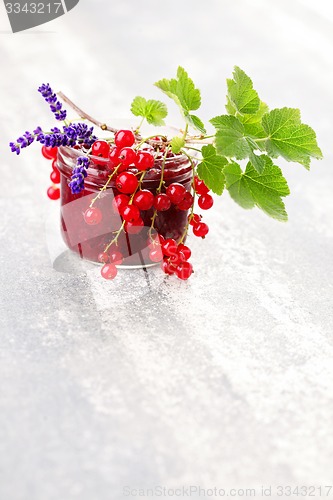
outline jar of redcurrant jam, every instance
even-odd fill
[[[140,210],[140,217],[144,225],[125,224],[116,206],[115,197],[120,194],[116,184],[116,179],[109,176],[112,169],[108,159],[89,156],[90,162],[84,182],[84,188],[79,194],[73,194],[69,185],[73,169],[75,168],[78,157],[83,155],[81,151],[68,147],[60,147],[58,151],[57,165],[61,175],[61,232],[64,240],[69,249],[76,253],[82,258],[98,262],[100,254],[106,251],[119,251],[122,255],[122,265],[127,266],[143,266],[154,265],[158,259],[151,260],[151,248],[150,243],[158,234],[166,238],[172,238],[179,241],[184,233],[188,220],[188,208],[185,203],[182,207],[173,204],[166,210],[157,210],[152,207],[147,210]],[[166,156],[156,153],[153,167],[146,171],[139,187],[140,191],[149,191],[155,198],[158,193],[165,193],[169,185],[175,183],[182,184],[187,191],[191,190],[193,171],[191,161],[184,154],[174,154],[170,151]],[[91,206],[98,209],[98,218],[91,224],[86,222],[85,214]],[[140,178],[142,173],[133,166],[130,171]],[[160,181],[163,173],[163,182]],[[115,243],[109,244],[116,239]]]

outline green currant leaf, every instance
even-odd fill
[[[200,90],[195,87],[194,83],[187,73],[182,67],[178,67],[177,74],[178,81],[177,84],[177,96],[181,103],[182,107],[188,111],[195,110],[199,109],[201,102],[201,97]]]
[[[168,113],[166,105],[162,102],[157,100],[147,100],[142,97],[138,96],[134,98],[131,107],[131,112],[136,116],[140,116],[146,119],[149,124],[156,126],[160,126],[165,125],[164,119]]]
[[[215,141],[217,153],[222,156],[231,157],[238,159],[248,158],[252,150],[245,136],[245,130],[243,125],[235,116],[222,115],[209,120],[217,130]]]
[[[265,157],[266,166],[260,175],[249,161],[247,165],[244,173],[236,162],[229,163],[224,169],[226,181],[226,186],[232,198],[242,207],[246,209],[250,209],[256,206],[263,210],[266,214],[280,221],[287,221],[288,217],[285,208],[285,206],[281,198],[290,194],[289,188],[286,179],[283,177],[281,169],[275,165],[269,157]]]
[[[212,145],[207,145],[202,147],[202,160],[197,167],[197,171],[199,178],[203,180],[208,188],[212,190],[215,194],[221,195],[223,192],[225,184],[225,179],[223,171],[228,162],[226,158],[223,157],[216,154],[216,148]]]
[[[237,112],[237,110],[230,99],[228,95],[227,98],[227,104],[225,105],[226,111],[227,111],[229,115],[235,116]]]
[[[201,98],[200,91],[196,89],[193,81],[189,77],[187,73],[183,68],[179,66],[177,72],[177,79],[164,79],[157,82],[154,84],[160,89],[171,98],[174,99],[177,104],[180,105],[183,110],[188,112],[192,110],[196,110],[200,107],[201,103]]]
[[[185,145],[185,141],[183,137],[176,136],[172,138],[171,142],[171,146],[172,152],[176,154],[179,153],[184,146]]]
[[[187,73],[182,67],[178,67],[177,74],[177,78],[169,79],[163,79],[155,83],[155,86],[161,90],[169,97],[174,100],[179,107],[187,123],[201,132],[205,134],[205,129],[201,120],[196,116],[189,113],[198,109],[201,104],[201,97],[200,90],[195,87],[194,83]]]
[[[265,114],[269,112],[269,108],[267,104],[262,101],[261,100],[259,108],[257,112],[253,114],[240,115],[238,116],[240,120],[244,125],[248,124],[250,124],[248,125],[261,123],[262,119]]]
[[[228,95],[228,113],[231,105],[237,111],[242,114],[255,114],[259,110],[260,104],[260,100],[257,93],[253,88],[252,80],[247,76],[245,72],[235,65],[233,75],[233,79],[227,79]]]
[[[185,119],[189,125],[198,130],[203,134],[207,133],[204,125],[200,118],[195,115],[191,114],[187,115],[185,115]]]
[[[258,173],[262,173],[265,167],[265,163],[267,156],[263,155],[256,155],[254,151],[263,149],[264,141],[256,143],[261,140],[266,134],[260,123],[244,124],[237,118],[233,116],[223,115],[214,118],[210,121],[217,130],[215,138],[217,153],[222,156],[239,159],[249,158],[252,164]]]
[[[254,123],[246,122],[242,122],[244,127],[245,135],[248,137],[252,138],[256,143],[258,148],[261,149],[265,150],[265,143],[266,142],[261,139],[266,139],[267,135],[261,123],[262,122],[252,122]]]
[[[264,171],[266,164],[266,162],[269,157],[265,155],[257,155],[252,151],[249,156],[251,163],[254,167],[258,173],[262,173]]]
[[[262,121],[262,126],[266,133],[267,139],[265,146],[269,155],[273,157],[282,156],[288,161],[298,162],[307,168],[310,166],[311,157],[318,159],[322,159],[322,153],[317,143],[316,135],[313,129],[309,126],[301,123],[300,111],[298,109],[286,108],[274,109],[269,113],[264,115]]]

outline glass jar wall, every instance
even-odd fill
[[[123,222],[121,217],[114,208],[112,203],[115,196],[119,194],[113,177],[105,190],[100,191],[108,180],[112,169],[107,159],[91,157],[84,188],[79,194],[73,194],[68,184],[76,164],[77,158],[83,154],[74,148],[60,147],[58,151],[58,167],[61,174],[61,232],[64,240],[69,249],[76,253],[82,258],[97,262],[99,256],[115,237],[121,228]],[[140,212],[145,226],[127,232],[122,229],[118,235],[117,248],[124,256],[124,266],[146,266],[154,263],[149,260],[148,236],[157,232],[166,238],[173,238],[178,241],[182,237],[187,223],[188,211],[179,209],[173,204],[167,211],[159,211],[154,215],[154,208]],[[171,154],[164,161],[164,168],[162,190],[163,194],[169,184],[177,182],[183,185],[186,189],[190,191],[192,180],[192,165],[188,158],[183,154],[175,155]],[[145,172],[140,189],[148,190],[156,195],[160,182],[163,163],[163,156],[157,156],[153,168]],[[85,222],[84,214],[98,194],[100,195],[92,205],[101,211],[102,219],[97,225],[90,225]],[[136,172],[134,168],[132,172],[140,176],[141,172]]]

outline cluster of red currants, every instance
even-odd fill
[[[60,183],[61,178],[60,173],[57,167],[57,153],[58,147],[50,147],[42,146],[42,155],[47,159],[52,161],[52,170],[50,175],[50,179],[53,184],[48,188],[47,192],[47,196],[52,200],[58,200],[60,197],[60,189],[58,186]]]
[[[166,239],[163,236],[159,235],[155,238],[151,239],[149,243],[150,253],[150,259],[157,262],[161,262],[161,267],[165,274],[172,275],[176,275],[179,279],[186,280],[190,277],[193,272],[193,266],[188,260],[191,256],[191,252],[190,248],[182,243],[177,243],[175,239],[170,238]]]
[[[153,209],[155,213],[169,210],[173,204],[176,209],[185,211],[192,209],[185,232],[179,243],[174,239],[170,238],[166,239],[160,234],[150,235],[147,242],[151,262],[160,263],[163,271],[169,275],[174,275],[183,280],[187,280],[193,272],[193,265],[188,261],[191,255],[191,249],[182,243],[190,225],[195,236],[203,238],[208,234],[209,228],[200,215],[193,213],[194,197],[181,183],[172,183],[165,188],[165,192],[161,192],[162,181],[156,194],[147,189],[141,189],[141,183],[144,173],[138,180],[138,173],[153,168],[155,160],[151,152],[143,150],[137,150],[132,147],[137,140],[131,130],[120,130],[115,135],[115,145],[111,146],[107,141],[97,140],[91,147],[91,161],[97,166],[99,162],[98,158],[106,160],[105,164],[110,172],[110,179],[115,175],[115,185],[118,192],[112,202],[113,211],[121,216],[123,222],[119,232],[123,230],[129,234],[138,234],[144,227],[142,211]],[[124,257],[117,246],[115,237],[115,242],[108,246],[105,251],[99,254],[98,261],[103,264],[101,275],[106,279],[114,279],[117,274],[117,266],[123,263]],[[54,185],[48,189],[48,196],[52,199],[58,199],[60,195],[60,188],[54,184],[60,184],[60,173],[56,166],[57,148],[51,148],[43,147],[42,152],[47,159],[53,160],[51,178]],[[198,197],[198,206],[203,210],[209,210],[213,205],[213,200],[208,188],[202,180],[195,175],[193,185],[195,193]],[[93,206],[94,200],[84,214],[84,221],[89,225],[96,225],[101,223],[103,216],[102,211],[97,207]],[[152,226],[155,221],[152,217]]]
[[[138,189],[138,180],[134,174],[130,172],[123,172],[116,177],[116,186],[120,194],[116,195],[112,203],[114,212],[119,214],[125,222],[124,226],[124,230],[131,234],[135,234],[139,233],[144,225],[140,211],[145,211],[153,208],[157,211],[167,211],[173,203],[177,209],[186,211],[192,207],[194,199],[190,192],[186,190],[184,186],[178,183],[173,183],[169,185],[165,193],[159,193],[155,195],[150,191],[146,189]],[[91,207],[86,210],[84,216],[85,222],[89,225],[94,225],[99,224],[102,220],[102,213],[100,209],[96,207]]]
[[[169,275],[174,275],[183,280],[187,280],[193,272],[193,266],[188,260],[191,256],[191,251],[188,246],[181,243],[177,244],[175,240],[170,238],[166,239],[161,235],[156,235],[147,239],[147,246],[150,250],[149,255],[151,262],[161,263],[161,267],[164,272]],[[117,274],[117,269],[116,265],[121,265],[123,262],[123,255],[117,249],[116,245],[112,245],[108,252],[102,252],[98,257],[99,262],[104,264],[101,270],[101,275],[106,279],[110,280],[115,278]]]
[[[117,168],[117,172],[120,173],[126,170],[132,165],[136,167],[140,171],[145,171],[153,167],[154,163],[154,156],[146,151],[136,151],[132,147],[135,142],[135,137],[132,131],[128,130],[119,130],[115,135],[114,142],[115,140],[115,146],[111,147],[107,141],[101,140],[97,140],[92,146],[91,154],[96,157],[102,158],[108,160],[108,169]],[[96,164],[98,164],[98,160],[94,158],[91,160]]]
[[[116,245],[112,245],[108,252],[103,252],[99,254],[98,259],[100,263],[104,264],[101,270],[101,274],[103,278],[110,280],[114,279],[117,275],[117,269],[116,265],[121,265],[124,259],[122,253],[117,249]]]
[[[203,210],[207,210],[212,207],[214,202],[213,197],[209,193],[209,188],[205,185],[204,181],[200,180],[196,175],[194,178],[194,187],[195,191],[198,196],[198,206]],[[189,223],[193,229],[193,234],[198,237],[205,238],[209,231],[209,227],[206,223],[202,222],[202,216],[194,213],[189,216]]]

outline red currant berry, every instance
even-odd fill
[[[198,195],[203,195],[208,194],[209,190],[209,188],[205,185],[204,181],[200,180],[196,175],[194,178],[194,184],[195,190]]]
[[[182,252],[185,257],[185,260],[188,260],[191,256],[191,251],[189,247],[183,244],[179,244],[178,247],[178,252]]]
[[[57,147],[49,147],[43,146],[41,152],[42,150],[42,154],[44,157],[45,158],[49,160],[53,160],[57,159],[57,155],[58,149]]]
[[[137,234],[141,231],[144,226],[144,223],[142,219],[140,218],[133,222],[125,222],[124,228],[127,233],[130,234]]]
[[[99,224],[102,220],[102,213],[100,209],[95,207],[90,207],[85,211],[84,216],[84,218],[85,222],[89,225],[95,225]]]
[[[50,177],[51,181],[55,184],[59,184],[61,179],[59,170],[52,170]]]
[[[177,242],[173,239],[171,238],[167,238],[161,245],[161,246],[163,254],[170,257],[170,256],[178,254],[177,253]]]
[[[177,254],[170,256],[170,263],[171,263],[177,266],[178,265],[182,264],[181,263],[186,261],[185,255],[180,251],[178,249]]]
[[[177,205],[178,204],[182,201],[186,193],[186,189],[182,184],[176,183],[172,183],[167,187],[166,192],[166,193],[169,197],[172,203]]]
[[[211,195],[209,194],[204,194],[206,195],[201,195],[198,200],[198,204],[199,206],[202,210],[206,210],[210,209],[213,205],[214,201]]]
[[[121,212],[125,206],[127,206],[130,200],[129,196],[128,196],[124,194],[118,194],[120,195],[116,195],[112,202],[113,209],[115,213],[121,213]]]
[[[109,162],[111,167],[117,167],[121,162],[120,158],[119,160],[120,148],[116,147],[115,147],[110,151],[109,156]]]
[[[60,197],[60,189],[57,187],[52,186],[48,188],[47,192],[47,196],[52,200],[58,200]]]
[[[122,165],[127,167],[135,163],[136,159],[136,153],[133,149],[129,147],[126,147],[121,149],[119,154],[119,158],[122,164]]]
[[[143,151],[139,151],[137,154],[136,163],[135,161],[136,166],[139,170],[144,171],[153,167],[154,165],[154,156],[148,152]]]
[[[188,217],[189,224],[193,226],[197,225],[201,220],[203,218],[200,215],[196,214],[190,214]]]
[[[209,230],[209,229],[208,225],[202,222],[199,222],[198,224],[193,227],[193,234],[196,236],[204,238],[208,234]]]
[[[133,200],[133,204],[137,206],[140,210],[148,210],[153,206],[154,200],[154,195],[148,190],[139,190],[134,196]]]
[[[177,267],[172,264],[166,260],[165,260],[161,263],[161,267],[165,274],[172,275],[176,272]]]
[[[130,130],[119,130],[115,135],[115,145],[121,148],[127,147],[131,147],[134,143],[135,141],[135,137],[132,131]]]
[[[152,262],[160,262],[163,258],[163,254],[160,248],[156,248],[158,249],[151,250],[149,254],[149,257]]]
[[[121,265],[123,262],[123,255],[118,250],[114,250],[110,252],[109,256],[110,262],[115,264],[116,265]]]
[[[132,205],[128,205],[124,207],[121,212],[121,215],[126,222],[133,222],[140,218],[140,211],[137,206]]]
[[[163,193],[159,193],[161,194],[156,195],[154,201],[154,208],[158,211],[165,211],[169,209],[171,205],[171,201],[167,194]]]
[[[109,255],[105,252],[103,252],[98,255],[98,261],[101,263],[105,263],[109,262]]]
[[[58,165],[57,160],[53,160],[52,163],[52,169],[56,171],[58,171]]]
[[[115,278],[117,274],[118,271],[116,267],[113,263],[108,263],[110,264],[104,264],[104,265],[101,270],[101,273],[102,277],[108,280],[111,280]]]
[[[182,201],[177,205],[178,209],[183,210],[189,210],[192,206],[194,201],[194,197],[192,195],[189,191],[187,191]]]
[[[116,179],[116,186],[118,190],[122,193],[130,194],[134,193],[138,186],[138,180],[136,176],[132,173],[130,172],[123,172],[118,175]]]
[[[191,263],[187,262],[184,262],[178,266],[176,272],[178,278],[184,280],[190,279],[189,278],[193,272],[193,267]]]
[[[92,145],[92,149],[91,153],[93,156],[97,156],[103,158],[108,158],[108,157],[110,153],[110,147],[109,143],[103,140],[98,140]]]

